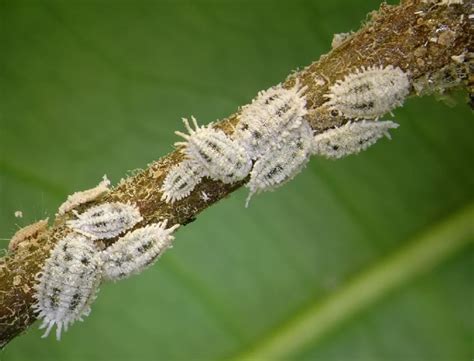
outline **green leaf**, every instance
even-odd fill
[[[175,244],[154,267],[139,276],[114,284],[104,284],[90,316],[70,329],[58,344],[53,337],[43,340],[36,325],[12,342],[0,356],[1,360],[208,360],[241,359],[453,361],[473,359],[474,324],[472,283],[474,224],[474,121],[461,93],[456,108],[449,108],[431,98],[411,99],[394,116],[401,126],[393,132],[393,141],[383,140],[362,154],[337,161],[314,159],[301,175],[278,191],[253,198],[249,209],[244,209],[245,189],[200,214],[197,221],[179,230]],[[175,130],[182,130],[180,117],[194,115],[202,124],[229,115],[263,89],[282,81],[291,70],[305,66],[329,50],[332,33],[356,30],[368,11],[378,8],[378,1],[206,1],[202,0],[160,1],[87,1],[15,0],[0,3],[0,180],[2,248],[18,227],[53,214],[69,193],[96,185],[105,173],[114,183],[131,170],[145,165],[172,150]],[[15,210],[23,210],[24,218],[14,218]]]

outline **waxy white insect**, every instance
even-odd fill
[[[180,225],[166,228],[168,221],[164,221],[131,231],[109,247],[101,251],[95,245],[91,239],[79,233],[72,233],[58,241],[37,277],[38,282],[35,286],[35,294],[36,302],[33,307],[39,318],[43,321],[40,328],[46,328],[43,337],[47,337],[53,327],[57,326],[56,337],[59,341],[62,332],[67,330],[68,326],[90,313],[90,307],[96,296],[100,282],[104,280],[118,280],[140,272],[155,262],[164,251],[171,246],[171,242],[174,238],[172,234]]]
[[[48,218],[41,220],[30,225],[24,227],[20,229],[14,234],[10,240],[8,248],[10,252],[16,251],[20,244],[27,239],[37,235],[37,234],[42,232],[47,229],[48,223]]]
[[[350,31],[352,32],[338,33],[334,34],[333,37],[331,44],[331,48],[334,49],[338,47],[345,41],[350,38],[354,35],[354,32]]]
[[[392,110],[396,107],[402,105],[405,98],[409,94],[410,82],[407,73],[390,65],[386,67],[373,67],[357,69],[356,71],[345,76],[344,80],[339,80],[329,88],[330,93],[324,96],[330,100],[323,104],[333,110],[340,111],[346,118],[365,119],[377,118]]]
[[[328,130],[315,136],[313,140],[313,154],[320,155],[333,159],[341,158],[351,154],[355,154],[366,149],[375,143],[384,136],[390,139],[389,129],[396,129],[399,125],[391,121],[361,121],[357,122],[348,122],[340,127]]]
[[[115,237],[126,231],[134,226],[142,220],[139,209],[134,205],[118,202],[106,203],[90,208],[82,214],[75,213],[78,219],[68,221],[66,224],[77,232],[87,236],[92,240],[107,239]]]
[[[190,126],[188,119],[182,118],[189,135],[178,131],[174,132],[185,139],[185,142],[176,142],[175,145],[184,147],[182,151],[188,159],[199,165],[204,171],[203,175],[211,178],[215,180],[219,180],[225,183],[234,183],[246,177],[250,171],[252,164],[251,160],[246,151],[239,143],[234,141],[221,130],[212,128],[212,124],[200,127],[197,123],[196,119],[192,117],[194,129]]]
[[[82,235],[74,233],[65,237],[56,244],[38,277],[38,283],[35,287],[36,291],[35,297],[37,301],[33,307],[42,321],[40,328],[46,328],[43,337],[47,337],[52,328],[56,325],[56,339],[60,339],[62,330],[66,331],[69,325],[90,313],[90,306],[95,298],[101,278],[101,260],[91,241]]]
[[[77,207],[82,204],[84,204],[96,199],[100,196],[109,192],[110,182],[104,174],[103,180],[94,188],[83,191],[76,192],[68,196],[67,200],[59,207],[57,215],[62,215]]]
[[[166,176],[161,189],[162,193],[161,200],[169,203],[173,203],[190,195],[193,189],[200,183],[204,173],[204,170],[201,166],[190,160],[184,160],[171,168]]]
[[[464,2],[464,0],[422,0],[422,2],[427,3],[431,3],[436,4],[439,6],[445,5],[446,6],[457,4],[461,4],[461,6]]]
[[[281,142],[281,134],[293,127],[298,127],[303,117],[307,113],[306,104],[306,100],[304,96],[305,87],[299,87],[297,83],[292,89],[286,89],[279,85],[260,92],[256,98],[248,105],[243,107],[239,118],[240,120],[233,135],[233,139],[244,145],[251,158],[255,160],[270,151],[274,144]]]
[[[103,276],[105,280],[111,280],[116,281],[130,276],[139,273],[149,266],[153,264],[166,249],[171,246],[171,243],[174,238],[172,234],[179,226],[178,224],[166,229],[167,221],[165,221],[143,227],[128,233],[112,245],[105,250],[102,254],[103,264]]]
[[[311,154],[311,150],[313,134],[312,129],[306,121],[301,121],[298,127],[287,132],[283,135],[282,140],[274,145],[271,150],[260,157],[255,163],[251,173],[250,179],[246,186],[250,191],[246,201],[246,208],[252,196],[257,193],[272,190],[290,180],[302,170],[309,160]]]

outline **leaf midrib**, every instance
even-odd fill
[[[283,358],[303,349],[310,343],[314,343],[337,326],[341,324],[382,298],[392,290],[407,283],[424,272],[428,271],[446,260],[455,253],[461,250],[474,239],[474,204],[471,204],[453,215],[431,227],[415,237],[404,246],[394,253],[382,259],[323,300],[319,300],[281,325],[272,332],[253,344],[251,348],[242,352],[230,359],[235,360],[274,360]]]

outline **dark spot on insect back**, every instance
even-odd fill
[[[140,253],[144,253],[151,248],[152,248],[153,244],[152,241],[149,241],[137,248],[137,251]]]
[[[50,298],[50,302],[52,307],[55,308],[57,307],[59,303],[60,295],[61,290],[58,288],[56,287],[52,289],[52,294]]]
[[[265,177],[269,179],[273,178],[274,176],[283,171],[283,167],[280,165],[278,165],[270,171]]]
[[[353,90],[355,93],[359,93],[366,92],[371,90],[371,86],[368,84],[363,84],[353,88]]]
[[[72,297],[70,305],[69,304],[69,309],[70,311],[74,311],[76,309],[80,302],[81,296],[79,293],[75,293]]]
[[[200,149],[199,154],[207,163],[211,163],[212,159],[205,153],[201,150]]]
[[[93,224],[95,228],[97,228],[106,227],[107,225],[107,223],[103,221],[99,222],[96,222]]]
[[[374,107],[374,103],[373,101],[369,101],[371,102],[357,104],[355,105],[354,106],[355,109],[372,109]]]

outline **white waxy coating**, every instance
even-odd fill
[[[179,224],[166,229],[167,221],[164,221],[141,228],[128,233],[112,245],[102,252],[103,265],[103,276],[105,280],[111,280],[116,281],[130,276],[139,273],[149,266],[153,264],[166,249],[171,246],[171,243],[174,238],[172,234],[179,226]]]
[[[128,230],[142,220],[139,209],[134,205],[118,202],[106,203],[90,208],[81,214],[76,214],[78,219],[67,221],[68,228],[69,227],[93,240],[113,238]]]
[[[202,167],[195,163],[189,160],[185,160],[170,169],[163,183],[161,190],[163,194],[162,195],[161,200],[169,203],[173,203],[186,197],[189,196],[192,191],[201,181],[204,171]]]
[[[273,146],[270,152],[263,155],[256,161],[252,170],[250,179],[246,186],[249,188],[250,192],[246,202],[247,207],[252,195],[260,192],[272,190],[290,180],[302,170],[309,160],[311,152],[311,147],[313,134],[309,124],[305,121],[301,121],[298,128],[293,129],[282,134],[281,141]]]
[[[362,121],[358,122],[349,122],[340,127],[328,130],[315,136],[313,140],[313,154],[320,155],[333,159],[341,158],[352,154],[356,154],[374,144],[381,138],[385,136],[390,139],[389,130],[397,128],[398,124],[391,121]]]
[[[182,133],[177,131],[176,134],[184,138],[186,142],[178,142],[174,144],[177,146],[184,146],[183,152],[188,159],[198,164],[204,171],[202,175],[207,176],[215,180],[219,180],[225,183],[234,183],[246,177],[250,171],[252,164],[251,160],[244,147],[230,138],[221,130],[212,128],[211,124],[207,126],[199,127],[195,118],[191,117],[195,129],[193,129],[190,125],[187,119],[183,118],[183,121],[189,134]]]
[[[304,95],[305,88],[300,88],[296,86],[290,89],[286,89],[279,85],[267,90],[259,92],[258,96],[251,103],[243,108],[239,117],[240,120],[232,137],[244,146],[251,157],[255,160],[270,151],[274,144],[281,141],[281,133],[296,126],[297,127],[303,116],[307,113],[306,106],[306,101]]]
[[[35,297],[37,301],[34,308],[42,322],[41,328],[47,328],[43,337],[47,337],[52,327],[56,325],[56,337],[59,341],[63,328],[66,332],[69,325],[90,313],[90,306],[95,298],[101,278],[101,260],[91,241],[82,235],[74,233],[61,240],[56,244],[39,275],[39,283],[35,286],[36,290]]]
[[[96,187],[83,191],[76,192],[68,196],[67,200],[59,207],[57,215],[62,215],[77,207],[82,204],[84,204],[96,199],[100,196],[109,192],[110,181],[107,178],[105,174],[103,179]]]
[[[358,69],[356,71],[345,76],[344,80],[339,80],[329,89],[330,93],[324,96],[330,100],[323,105],[340,112],[347,118],[362,119],[366,119],[377,118],[392,110],[398,106],[402,105],[405,98],[409,94],[410,84],[407,74],[400,69],[390,65],[384,68],[380,67],[374,67]]]

